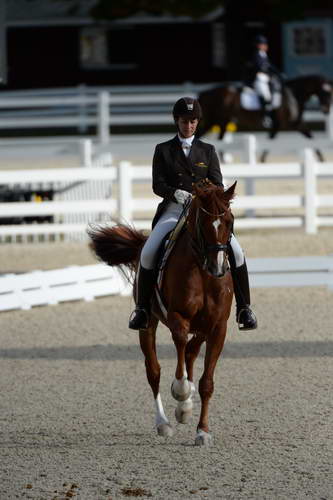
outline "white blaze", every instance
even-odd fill
[[[218,271],[221,272],[222,272],[223,268],[224,256],[224,251],[220,250],[217,254],[217,261]],[[221,223],[220,219],[216,219],[213,223],[213,225],[215,229],[217,237],[218,237],[218,233]]]
[[[215,229],[217,235],[218,237],[218,230],[221,224],[221,223],[220,219],[216,219],[213,223],[213,225]]]
[[[224,251],[220,250],[217,255],[217,259],[218,269],[219,272],[222,272],[223,268],[224,256]]]

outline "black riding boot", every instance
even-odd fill
[[[134,330],[145,329],[148,327],[150,315],[150,302],[153,290],[155,278],[155,274],[154,270],[148,270],[140,265],[138,274],[137,279],[137,293],[136,306],[135,310],[131,314],[129,322],[129,328]]]
[[[248,274],[246,262],[244,260],[244,264],[238,267],[231,266],[231,271],[233,279],[235,299],[236,299],[236,319],[240,330],[251,330],[257,328],[257,320],[255,315],[250,307],[250,292]]]
[[[264,115],[262,120],[262,124],[264,128],[268,129],[272,128],[273,121],[272,120],[270,103],[266,101],[263,97],[259,96],[260,101],[262,110]]]

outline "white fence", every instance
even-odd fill
[[[102,181],[107,184],[95,191],[93,186],[89,192],[89,199],[73,199],[38,202],[14,202],[0,203],[0,212],[2,217],[32,216],[57,216],[56,223],[4,225],[0,225],[0,237],[6,242],[6,238],[14,235],[53,234],[77,233],[84,236],[88,222],[101,222],[110,221],[110,216],[116,216],[127,222],[133,222],[137,228],[150,229],[152,216],[160,199],[154,195],[150,198],[133,196],[133,187],[136,182],[151,181],[151,167],[134,166],[127,162],[121,162],[118,167],[111,167],[7,171],[0,172],[0,184],[16,185],[24,183],[54,183],[58,186],[73,183]],[[312,150],[305,150],[302,163],[260,165],[253,163],[224,165],[223,172],[227,183],[242,179],[249,182],[246,195],[236,197],[233,206],[235,210],[245,210],[246,217],[236,217],[235,228],[304,227],[307,233],[316,233],[320,226],[333,226],[333,216],[317,214],[320,207],[333,207],[333,195],[319,195],[317,191],[317,181],[319,177],[333,177],[333,163],[316,163]],[[284,194],[265,196],[255,195],[255,179],[302,179],[304,186],[304,194],[292,195]],[[268,209],[277,215],[267,217],[255,217],[255,210]],[[280,209],[291,209],[289,216],[279,216]],[[301,209],[301,215],[291,215],[294,208]]]
[[[317,163],[311,149],[304,150],[303,163],[275,164],[264,165],[251,163],[224,165],[223,170],[225,181],[229,184],[235,180],[245,179],[247,195],[235,197],[233,208],[245,210],[247,215],[254,214],[255,209],[269,209],[277,212],[281,209],[292,209],[299,208],[303,210],[303,214],[297,216],[247,217],[243,218],[237,217],[235,221],[235,227],[240,229],[286,227],[300,227],[304,226],[307,233],[316,233],[320,226],[333,226],[333,216],[318,216],[318,207],[333,207],[333,195],[317,195],[317,178],[322,177],[333,177],[333,163]],[[127,162],[121,162],[119,166],[119,179],[120,187],[119,202],[120,214],[125,220],[134,221],[136,227],[146,229],[150,228],[150,220],[135,218],[135,211],[153,211],[156,207],[158,199],[136,198],[132,197],[132,183],[139,179],[151,179],[151,167],[136,167]],[[258,179],[303,179],[305,195],[275,195],[263,196],[255,195],[255,186],[254,181]]]
[[[35,271],[23,274],[10,274],[0,277],[0,293],[1,297],[0,306],[0,311],[19,309],[30,309],[34,306],[51,305],[55,305],[63,302],[80,300],[91,301],[98,297],[110,295],[127,295],[130,291],[130,287],[118,270],[101,264],[86,266],[75,266],[62,269],[58,269],[46,271]]]
[[[91,301],[99,297],[111,295],[131,295],[132,287],[116,268],[112,268],[102,264],[96,264],[87,266],[78,266],[46,271],[36,271],[19,275],[11,274],[0,277],[0,312],[18,309],[28,310],[35,306],[54,305],[64,302],[82,300]],[[249,276],[251,288],[259,287],[326,286],[333,291],[333,255],[318,257],[296,257],[248,259]]]
[[[49,127],[76,128],[81,132],[86,132],[89,126],[96,127],[98,140],[102,143],[109,142],[110,126],[115,125],[172,125],[171,108],[177,98],[186,95],[197,96],[200,91],[214,86],[217,84],[193,84],[188,82],[183,85],[173,86],[119,88],[115,87],[101,88],[80,86],[76,88],[44,91],[37,91],[3,92],[0,97],[0,129],[41,128]],[[329,139],[333,137],[333,114],[332,107],[330,113],[326,118],[319,110],[306,110],[304,116],[305,120],[324,122]]]
[[[6,171],[0,172],[0,184],[16,185],[34,183],[52,184],[58,187],[72,185],[79,186],[83,182],[90,182],[103,181],[105,185],[103,190],[104,198],[98,198],[102,188],[97,189],[94,185],[93,190],[96,197],[92,199],[77,199],[76,187],[72,199],[59,200],[59,194],[54,200],[41,202],[33,201],[0,203],[0,212],[2,217],[56,216],[55,223],[0,225],[0,236],[5,242],[7,237],[18,235],[30,235],[65,234],[76,233],[85,234],[88,220],[94,221],[109,217],[117,212],[117,200],[111,197],[112,184],[117,178],[117,170],[114,166],[109,168],[97,167],[94,168],[65,168],[61,169]],[[83,214],[93,214],[83,219],[74,218]],[[82,187],[80,195],[84,193]],[[107,192],[110,196],[106,197]]]
[[[247,259],[248,266],[250,277],[250,283],[251,287],[274,287],[307,286],[326,286],[333,291],[333,254],[328,256],[317,256],[270,258]]]
[[[77,128],[79,132],[86,132],[90,126],[96,127],[97,137],[100,143],[108,143],[111,125],[173,125],[172,116],[170,110],[176,99],[184,95],[196,95],[203,90],[217,85],[213,83],[195,84],[188,81],[181,85],[158,86],[106,87],[89,87],[82,85],[72,88],[45,89],[13,91],[2,92],[0,96],[0,129],[41,128],[50,127]]]

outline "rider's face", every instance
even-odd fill
[[[198,119],[190,119],[186,117],[179,117],[177,121],[177,122],[179,133],[183,138],[188,138],[195,134],[199,121]]]
[[[258,50],[266,52],[268,51],[268,44],[264,43],[260,43],[257,45],[258,49]]]

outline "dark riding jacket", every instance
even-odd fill
[[[256,50],[247,66],[248,71],[247,72],[248,74],[246,79],[248,84],[252,84],[254,81],[258,72],[264,73],[270,76],[275,75],[279,78],[281,78],[281,74],[276,66],[272,64],[268,56],[263,55],[259,50]]]
[[[163,198],[163,201],[159,204],[151,226],[154,227],[170,201],[177,202],[173,195],[177,189],[184,190],[191,193],[194,184],[200,180],[207,178],[216,185],[223,186],[223,180],[220,168],[220,163],[214,147],[194,137],[190,152],[188,158],[184,153],[179,138],[176,136],[168,141],[157,145],[154,153],[152,170],[153,184],[153,190],[155,194]]]

